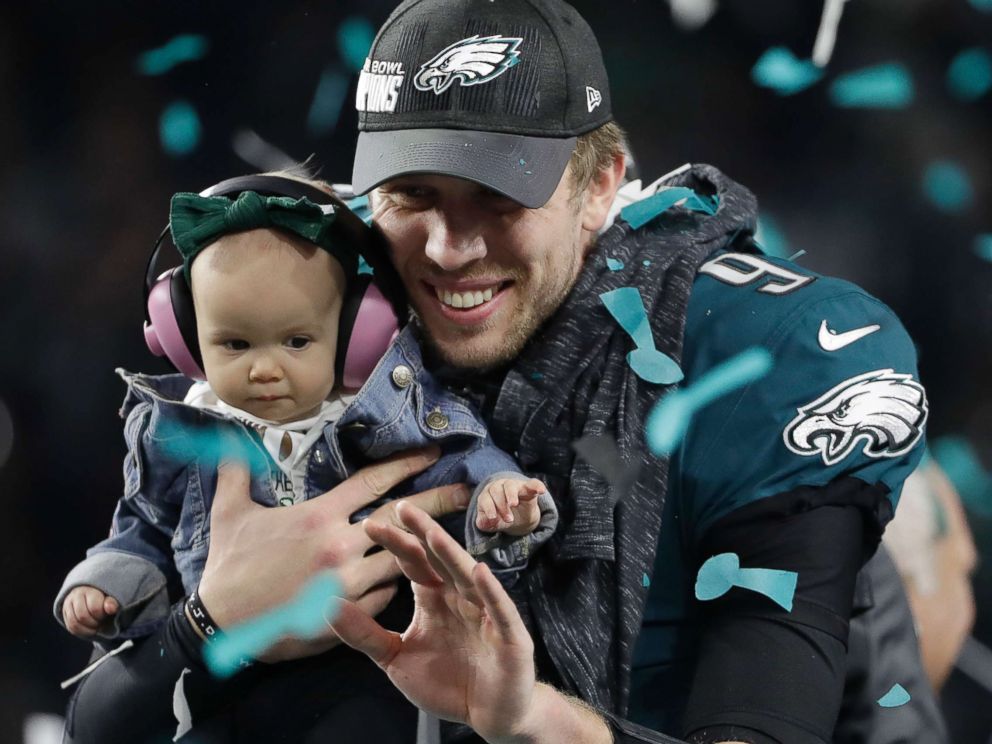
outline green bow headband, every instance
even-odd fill
[[[222,196],[205,197],[195,193],[180,192],[171,197],[170,225],[173,241],[183,258],[183,267],[186,280],[190,283],[190,265],[200,252],[224,235],[260,228],[276,228],[298,236],[325,250],[341,263],[347,277],[352,277],[358,269],[358,251],[352,246],[342,243],[340,236],[334,236],[337,205],[318,205],[306,198],[294,199],[290,197],[264,197],[254,191],[244,191],[235,200]]]

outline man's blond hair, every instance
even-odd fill
[[[615,122],[611,121],[578,137],[575,149],[569,162],[570,168],[571,193],[573,200],[583,193],[595,174],[611,166],[616,155],[625,155],[626,132]]]

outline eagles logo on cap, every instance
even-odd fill
[[[477,85],[494,79],[518,62],[520,53],[516,49],[524,39],[497,35],[482,37],[475,35],[450,45],[430,60],[422,65],[414,79],[415,87],[423,91],[432,91],[439,96],[456,81],[464,86]]]

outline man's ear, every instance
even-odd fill
[[[582,210],[582,228],[594,234],[600,230],[604,224],[621,183],[625,170],[625,155],[621,152],[616,153],[610,166],[602,169],[593,175],[585,191]]]

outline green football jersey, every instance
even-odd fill
[[[696,413],[678,450],[672,456],[661,533],[642,631],[635,653],[631,715],[635,720],[669,732],[671,715],[679,715],[689,687],[698,625],[693,591],[702,537],[715,522],[742,506],[804,486],[823,486],[844,475],[887,487],[894,508],[903,482],[923,455],[927,402],[917,374],[915,346],[892,310],[850,282],[818,275],[783,259],[745,253],[720,252],[700,268],[688,306],[682,365],[688,386],[714,366],[753,346],[765,347],[775,358],[769,375],[720,398]],[[886,520],[892,511],[886,507],[877,511],[879,521]]]

